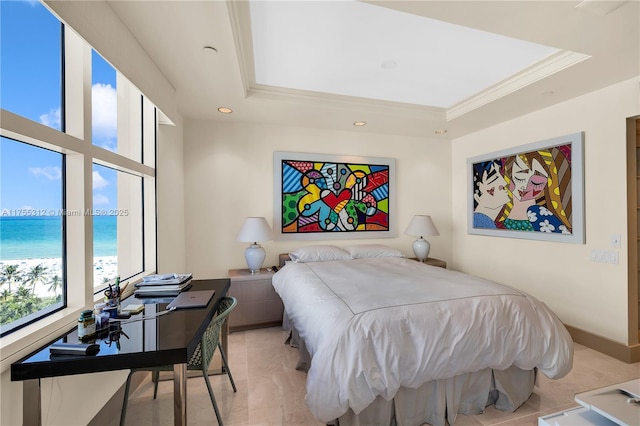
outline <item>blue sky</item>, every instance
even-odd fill
[[[4,109],[56,129],[60,130],[61,82],[61,35],[60,22],[38,1],[0,1],[0,106]],[[60,154],[2,138],[0,149],[0,210],[32,209],[41,210],[55,210],[62,208],[61,180],[62,162]],[[92,60],[93,132],[93,144],[113,151],[117,148],[116,127],[116,72],[110,65],[94,52]],[[94,209],[112,209],[117,207],[116,186],[116,171],[107,168],[93,165]]]

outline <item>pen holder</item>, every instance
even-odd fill
[[[106,302],[105,310],[109,311],[110,317],[115,317],[119,313],[120,313],[121,306],[120,302],[120,298],[109,298],[105,297],[105,304]]]

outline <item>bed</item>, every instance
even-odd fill
[[[385,256],[369,249],[363,251],[366,255],[340,254],[337,248],[331,248],[332,256],[315,248],[307,258],[297,255],[275,274],[272,281],[285,306],[284,326],[290,330],[291,340],[300,350],[300,368],[307,370],[306,403],[313,415],[321,421],[343,425],[419,425],[425,423],[435,425],[454,424],[457,413],[478,415],[490,404],[503,411],[514,411],[530,397],[538,370],[550,378],[562,378],[572,369],[573,343],[569,334],[555,314],[545,305],[528,294],[507,286],[458,272],[427,265],[396,255]]]

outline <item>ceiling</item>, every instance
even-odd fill
[[[640,1],[396,1],[260,2],[254,5],[244,1],[115,1],[108,3],[175,88],[179,111],[184,118],[241,122],[252,122],[451,139],[595,90],[640,75]],[[233,108],[233,114],[222,115],[216,110],[221,106]],[[366,121],[366,127],[353,127],[355,121]],[[434,133],[446,128],[447,134]]]
[[[255,83],[261,85],[443,108],[448,108],[557,53],[557,49],[444,22],[355,0],[338,1],[254,1],[250,3],[251,46],[244,46],[254,66]]]

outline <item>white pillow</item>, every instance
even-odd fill
[[[360,245],[355,245],[344,247],[344,248],[354,259],[365,258],[388,257],[404,257],[403,253],[398,250],[385,245],[379,244],[364,244]]]
[[[348,260],[352,259],[351,255],[337,246],[329,245],[316,245],[312,246],[308,246],[299,248],[289,253],[289,256],[293,262],[300,263],[316,262],[340,260]]]

